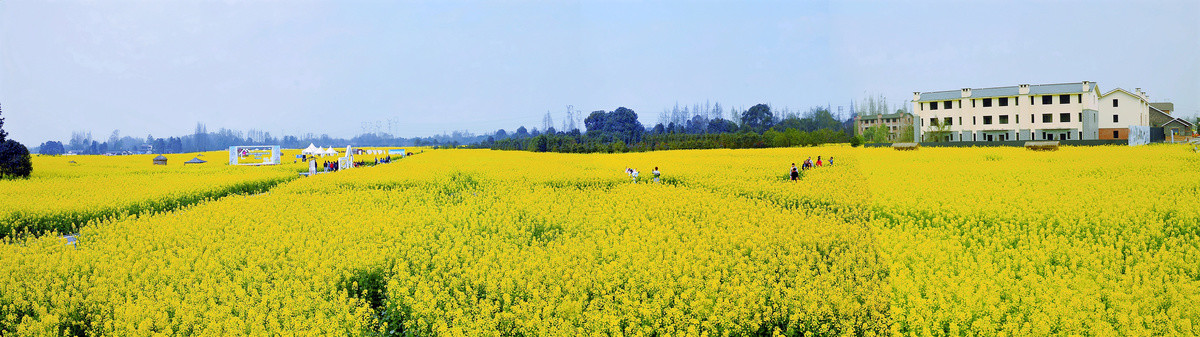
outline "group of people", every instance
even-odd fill
[[[639,177],[639,171],[635,169],[627,167],[625,173],[630,176],[632,181],[637,184]],[[660,182],[660,176],[661,174],[658,167],[655,167],[652,172],[653,178],[653,182],[657,183]]]
[[[827,161],[823,161],[821,156],[818,156],[815,164],[809,156],[802,164],[800,168],[797,168],[796,164],[792,163],[790,172],[790,176],[791,180],[799,180],[800,170],[805,170],[812,169],[816,167],[827,166],[833,165],[833,157],[829,157]]]

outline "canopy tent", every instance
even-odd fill
[[[203,160],[202,160],[197,157],[194,158],[184,163],[185,165],[188,164],[200,164],[208,162]]]
[[[324,152],[325,155],[337,155],[338,153],[336,150],[331,147],[327,149]]]
[[[167,165],[167,161],[168,159],[164,156],[160,154],[155,158],[153,160],[154,165]]]
[[[314,146],[314,144],[310,143],[310,145],[306,148],[301,151],[301,154],[306,155],[318,155],[323,153],[321,149],[319,148]]]

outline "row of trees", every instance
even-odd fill
[[[356,146],[453,146],[476,143],[486,140],[486,136],[477,135],[464,131],[460,131],[427,137],[400,138],[384,133],[368,133],[349,138],[335,138],[326,134],[316,135],[311,133],[295,136],[274,137],[268,132],[252,129],[246,132],[222,128],[211,133],[203,123],[197,123],[193,134],[176,137],[157,138],[152,135],[141,138],[122,136],[119,130],[114,130],[106,141],[94,140],[90,131],[75,131],[68,142],[50,141],[42,143],[38,148],[38,153],[46,155],[58,155],[70,152],[79,154],[138,153],[144,152],[157,153],[178,153],[223,150],[231,146],[246,145],[279,145],[286,148],[302,148],[311,143],[326,146],[342,147],[347,145]]]
[[[742,148],[801,146],[850,141],[852,136],[845,131],[845,122],[839,120],[825,107],[815,107],[802,114],[791,114],[782,118],[777,117],[766,104],[759,104],[739,113],[736,122],[711,113],[699,114],[687,119],[666,118],[651,128],[640,123],[637,115],[633,110],[623,107],[610,111],[593,111],[584,121],[586,132],[575,129],[564,132],[557,132],[552,127],[542,134],[528,133],[522,125],[516,134],[509,134],[502,129],[484,141],[473,145],[477,147],[505,150],[523,150],[541,152],[620,152],[674,149]],[[720,110],[719,103],[715,109]],[[677,124],[680,119],[685,122]]]

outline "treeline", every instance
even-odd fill
[[[46,155],[58,155],[67,153],[84,154],[183,153],[224,150],[232,146],[259,145],[278,145],[285,148],[305,148],[311,143],[324,147],[365,146],[456,146],[484,141],[486,137],[462,131],[427,137],[402,138],[383,133],[373,133],[363,134],[350,138],[337,138],[324,134],[318,136],[310,133],[298,136],[275,137],[268,132],[252,129],[246,132],[222,128],[211,133],[203,123],[198,123],[192,134],[174,137],[158,138],[148,134],[145,138],[122,136],[119,130],[114,130],[107,140],[94,139],[90,131],[74,131],[70,140],[65,143],[58,141],[46,141],[37,148],[38,153]]]
[[[531,134],[522,125],[514,135],[500,130],[483,142],[477,143],[472,147],[502,150],[517,150],[541,152],[605,153],[679,149],[752,148],[810,146],[831,143],[862,143],[853,134],[853,116],[843,121],[833,115],[827,107],[815,107],[804,113],[788,113],[780,118],[765,104],[758,104],[744,111],[732,110],[731,116],[737,116],[736,121],[723,118],[718,103],[715,114],[710,111],[684,118],[676,111],[665,112],[661,122],[650,128],[638,122],[638,116],[633,110],[621,107],[611,111],[594,111],[584,120],[585,132],[575,129],[560,133],[549,127],[546,132]]]

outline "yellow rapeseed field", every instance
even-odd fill
[[[31,179],[0,180],[0,237],[30,231],[36,233],[53,230],[64,232],[71,231],[73,226],[83,226],[91,219],[172,208],[204,199],[224,195],[232,191],[256,191],[295,177],[298,167],[274,166],[261,169],[228,166],[227,152],[208,152],[197,154],[168,154],[168,165],[152,165],[155,155],[111,156],[33,156],[34,171]],[[203,158],[208,163],[183,165],[192,158]]]
[[[73,246],[54,235],[11,237],[0,249],[0,335],[20,335],[622,335],[1195,335],[1200,321],[1200,157],[1180,146],[1064,148],[1054,153],[1007,148],[925,149],[909,152],[840,146],[752,150],[698,150],[619,154],[549,154],[479,150],[432,150],[394,163],[292,180],[259,195],[225,197],[164,213],[112,218],[82,227]],[[304,167],[290,163],[276,167],[213,167],[213,175],[234,181],[295,172]],[[16,195],[12,206],[37,198],[84,207],[108,207],[125,199],[62,199],[31,195]],[[806,171],[798,183],[786,180],[790,165],[819,155],[836,164]],[[122,176],[155,175],[154,168],[128,166]],[[185,190],[201,184],[181,178],[161,182]],[[623,171],[629,166],[641,171],[637,184]],[[651,181],[655,165],[664,173],[659,183]],[[108,180],[78,181],[85,188]]]

